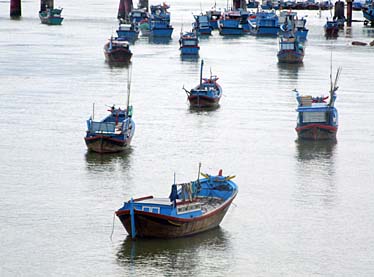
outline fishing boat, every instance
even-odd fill
[[[59,8],[55,8],[49,9],[51,8],[47,8],[43,11],[40,11],[39,13],[39,17],[41,21],[42,24],[53,25],[61,25],[62,22],[64,18],[61,15],[63,9],[62,8],[58,9]]]
[[[281,11],[278,19],[280,27],[280,34],[281,32],[282,34],[283,30],[292,31],[295,35],[295,37],[301,42],[302,42],[306,41],[309,30],[305,27],[306,23],[306,19],[304,17],[300,18],[299,19],[296,12],[288,11]]]
[[[326,37],[336,37],[338,36],[339,28],[338,22],[335,20],[328,20],[328,18],[324,26],[325,34]]]
[[[104,52],[105,58],[108,63],[126,63],[130,62],[132,56],[132,52],[130,50],[130,46],[128,41],[120,38],[114,38],[112,36],[104,46]]]
[[[221,169],[217,176],[205,174],[200,174],[205,178],[199,178],[195,181],[191,181],[187,183],[176,184],[174,177],[174,183],[171,187],[171,192],[168,198],[158,198],[151,196],[147,196],[135,199],[132,198],[128,201],[124,203],[123,207],[116,211],[117,216],[128,233],[133,239],[137,237],[142,238],[174,238],[194,235],[218,227],[238,192],[238,186],[231,180],[236,176],[223,176]]]
[[[336,98],[336,92],[338,88],[337,84],[341,71],[341,67],[337,71],[334,83],[331,81],[330,95],[326,97],[323,96],[319,97],[313,97],[309,95],[305,96],[301,96],[296,90],[296,97],[298,104],[298,108],[295,110],[298,112],[297,125],[295,129],[299,139],[314,140],[326,140],[330,139],[335,140],[338,127],[338,112],[334,105]]]
[[[135,129],[135,123],[132,118],[133,112],[133,107],[129,105],[130,99],[131,71],[129,67],[129,74],[127,86],[127,106],[125,109],[117,108],[114,105],[108,110],[110,114],[101,121],[94,121],[94,107],[93,109],[93,113],[87,121],[87,129],[85,139],[88,150],[99,153],[113,153],[122,151],[127,148],[128,148],[134,135]]]
[[[181,55],[198,55],[200,50],[198,37],[197,36],[195,32],[189,32],[183,33],[181,32],[179,43],[180,47]]]
[[[374,23],[374,1],[372,0],[371,3],[368,4],[366,8],[365,6],[362,10],[364,18],[368,21],[373,25]]]
[[[249,13],[245,11],[239,10],[237,11],[229,11],[224,13],[219,21],[219,34],[224,36],[227,35],[241,35],[245,34],[249,32],[249,23],[248,21]]]
[[[118,29],[116,31],[118,37],[124,40],[131,41],[129,42],[134,42],[137,38],[138,40],[139,33],[139,29],[137,24],[135,23],[131,23],[127,22],[127,23],[120,22],[119,25]]]
[[[302,63],[303,61],[304,55],[305,53],[303,45],[300,44],[297,38],[292,32],[288,32],[281,35],[280,34],[279,43],[279,50],[277,55],[279,64],[280,63]]]
[[[216,82],[219,78],[215,75],[211,74],[209,78],[202,78],[204,60],[201,61],[200,76],[200,83],[194,88],[189,91],[183,88],[187,95],[188,99],[190,103],[190,107],[195,108],[203,108],[216,107],[219,105],[219,101],[222,95],[222,87]]]
[[[209,23],[213,30],[218,30],[219,28],[218,24],[219,20],[220,19],[222,14],[221,11],[217,10],[216,11],[215,5],[211,10],[207,11],[206,14],[208,17]]]
[[[326,1],[321,1],[319,4],[320,10],[329,10],[333,8],[334,6],[330,0]]]
[[[209,17],[206,15],[194,15],[195,22],[193,24],[193,31],[195,31],[197,35],[211,35],[213,29],[210,24],[209,21]]]
[[[151,5],[151,12],[149,24],[149,32],[150,36],[156,37],[160,37],[171,38],[173,30],[173,28],[170,24],[170,13],[166,10],[170,7],[164,3],[163,5]]]
[[[258,12],[255,17],[252,17],[249,21],[249,27],[250,33],[251,35],[260,36],[276,36],[278,35],[280,24],[279,26],[278,16],[274,13],[276,12]]]
[[[250,9],[254,9],[258,8],[259,4],[259,2],[255,0],[249,0],[247,4],[247,8]]]

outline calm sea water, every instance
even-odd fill
[[[0,264],[0,276],[229,276],[374,276],[374,147],[374,74],[371,68],[374,63],[374,47],[355,47],[350,44],[354,40],[369,42],[374,39],[374,30],[357,23],[351,28],[341,32],[336,40],[325,40],[322,27],[329,12],[301,11],[299,15],[307,15],[310,32],[303,66],[292,67],[278,66],[276,57],[278,40],[248,36],[237,38],[223,38],[216,33],[208,39],[202,39],[200,57],[205,59],[205,75],[209,74],[209,68],[219,76],[224,92],[220,108],[209,112],[190,111],[182,87],[191,88],[199,81],[199,60],[181,60],[178,49],[178,38],[181,27],[187,31],[193,19],[191,13],[210,8],[212,3],[197,1],[171,1],[172,24],[175,28],[172,40],[166,43],[149,42],[147,38],[140,38],[133,46],[133,69],[131,97],[137,129],[130,150],[122,154],[101,156],[87,152],[84,142],[86,123],[95,102],[97,119],[104,116],[108,105],[125,103],[127,68],[111,68],[105,63],[102,48],[107,38],[115,32],[118,1],[55,1],[55,6],[63,5],[65,19],[62,26],[47,26],[40,24],[37,14],[40,5],[34,1],[23,1],[22,20],[9,20],[9,1],[0,2]],[[167,196],[176,171],[177,183],[196,179],[198,164],[201,160],[204,172],[215,174],[222,167],[224,174],[236,174],[240,192],[219,228],[193,237],[173,240],[143,240],[131,241],[118,220],[114,220],[114,232],[111,240],[113,214],[127,198],[146,195]],[[328,93],[331,52],[334,69],[343,66],[336,105],[340,115],[340,125],[336,144],[326,143],[297,143],[294,129],[296,122],[294,87],[304,94],[322,95]],[[226,1],[217,1],[217,6],[226,7]],[[362,19],[360,12],[354,12],[354,19]]]

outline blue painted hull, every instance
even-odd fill
[[[277,55],[279,63],[291,63],[293,64],[298,63],[302,63],[303,61],[304,56],[304,52],[300,51],[289,51],[281,50],[283,51],[279,51]]]
[[[244,33],[243,29],[242,28],[238,29],[240,28],[220,28],[219,33],[221,35],[243,35]]]
[[[251,29],[250,32],[252,35],[261,36],[277,36],[279,31],[279,27],[263,27],[261,26],[255,29]]]
[[[212,29],[210,28],[200,28],[196,29],[196,30],[199,36],[200,35],[211,35]]]
[[[218,25],[218,21],[216,20],[213,20],[209,21],[211,26],[213,29],[213,30],[217,30],[219,28]]]
[[[171,38],[173,30],[173,28],[155,28],[150,30],[150,35],[154,37],[164,37]]]
[[[133,31],[122,31],[118,30],[116,31],[118,36],[118,37],[129,41],[133,41],[137,39],[139,34],[139,32]]]
[[[373,22],[374,20],[374,9],[370,9],[366,10],[363,10],[363,14],[364,18],[371,22]]]
[[[199,47],[181,47],[180,50],[182,55],[198,55],[199,53]]]
[[[298,41],[302,42],[307,40],[308,31],[310,30],[299,30],[295,32],[295,36],[298,40]]]

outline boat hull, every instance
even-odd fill
[[[180,47],[181,54],[184,55],[198,55],[199,53],[199,49],[201,48],[197,47],[189,47],[183,46],[185,47]]]
[[[304,52],[291,51],[285,50],[281,50],[283,51],[279,51],[277,55],[279,64],[280,63],[288,63],[293,64],[302,63],[303,61],[304,56]]]
[[[299,42],[303,42],[307,40],[308,31],[310,30],[297,30],[295,33],[295,37],[297,38]]]
[[[328,125],[316,124],[311,124],[304,126],[295,128],[296,131],[299,139],[308,140],[336,140],[336,136],[338,128],[333,126]]]
[[[53,25],[61,25],[64,18],[63,17],[59,17],[47,16],[45,17],[40,14],[39,13],[39,17],[40,19],[42,24]]]
[[[197,108],[212,107],[217,107],[219,104],[220,97],[210,97],[199,95],[190,95],[188,98],[191,107]]]
[[[105,49],[104,52],[105,58],[108,63],[129,63],[131,59],[132,55],[133,54],[129,51],[125,49],[118,49],[110,51]]]
[[[243,35],[243,33],[244,33],[242,28],[233,28],[225,27],[221,27],[219,30],[219,34],[224,36],[227,35]]]
[[[253,29],[250,30],[251,35],[262,36],[277,36],[279,31],[279,27],[272,27],[260,26],[260,27]]]
[[[374,12],[373,12],[374,10],[372,9],[365,9],[367,10],[363,10],[363,14],[364,18],[371,22],[374,22]]]
[[[117,139],[110,137],[102,135],[96,135],[98,136],[85,137],[85,141],[88,149],[91,151],[98,153],[113,153],[120,152],[128,148],[131,142],[131,138],[129,138],[125,140]]]
[[[136,41],[134,40],[138,39],[139,33],[138,31],[124,31],[118,30],[116,31],[118,36],[118,37],[129,41]]]
[[[173,28],[154,28],[156,29],[151,29],[149,35],[155,37],[160,37],[171,38],[173,30]]]
[[[191,219],[186,219],[167,216],[159,214],[135,210],[134,213],[136,236],[141,237],[168,238],[174,238],[194,235],[217,227],[221,222],[229,208],[231,203],[235,196],[221,207],[205,215]],[[128,233],[131,234],[131,220],[129,211],[117,211],[116,213]]]

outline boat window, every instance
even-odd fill
[[[183,43],[185,46],[193,46],[197,45],[197,41],[195,40],[184,40]]]
[[[294,48],[294,44],[292,43],[281,43],[281,49],[284,50],[293,50]]]
[[[326,112],[303,112],[303,123],[321,122],[326,122]]]

